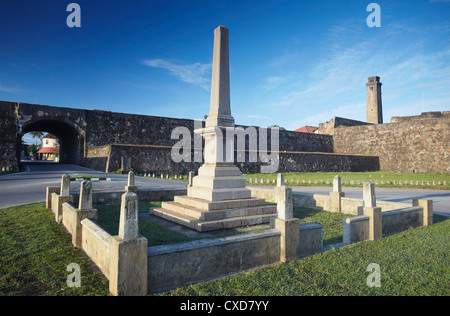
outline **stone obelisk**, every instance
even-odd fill
[[[204,199],[210,201],[217,201],[250,198],[250,190],[245,188],[245,180],[242,176],[239,169],[234,165],[234,136],[236,132],[234,128],[234,119],[231,114],[230,101],[229,51],[228,38],[228,29],[223,26],[219,26],[214,31],[214,41],[213,64],[211,88],[210,113],[206,121],[205,128],[193,131],[202,135],[205,139],[204,157],[205,161],[198,171],[198,176],[194,177],[192,186],[189,190],[188,196]]]
[[[208,118],[206,120],[206,127],[217,126],[221,126],[234,127],[234,119],[231,115],[230,100],[230,87],[229,64],[229,52],[228,29],[221,25],[214,30],[214,41],[213,62],[211,87],[210,110]]]

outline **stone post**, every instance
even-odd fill
[[[282,186],[274,188],[277,200],[277,217],[281,219],[287,220],[293,218],[293,214],[292,193],[292,188],[285,186]]]
[[[62,217],[62,204],[66,202],[72,203],[73,201],[73,197],[70,193],[70,177],[68,174],[64,174],[61,179],[61,183],[59,191],[59,195],[55,193],[56,194],[52,194],[52,198],[51,207],[54,213],[56,222],[61,223]]]
[[[190,190],[193,185],[193,179],[195,175],[195,172],[191,171],[190,171],[188,175],[188,182],[187,191],[187,195],[189,195]]]
[[[278,180],[277,187],[274,188],[274,194],[276,195],[277,205],[277,217],[274,221],[274,227],[281,232],[280,241],[280,261],[285,262],[297,259],[300,255],[300,220],[293,217],[292,188],[282,185],[278,186],[281,182],[283,178],[283,174],[278,174]]]
[[[330,212],[340,212],[342,211],[341,204],[341,198],[345,196],[345,192],[342,192],[341,177],[337,175],[336,175],[333,180],[333,190],[330,194]]]
[[[366,207],[376,207],[376,199],[374,183],[370,181],[368,181],[363,184],[363,206]]]
[[[119,230],[119,234],[118,234],[121,239],[132,239],[137,238],[139,234],[138,227],[138,195],[132,192],[128,192],[122,195],[121,204],[120,219]]]
[[[433,224],[433,202],[432,200],[424,199],[413,199],[412,205],[415,206],[422,206],[423,208],[422,214],[423,218],[422,223],[423,226],[428,226]]]
[[[66,196],[70,195],[70,175],[66,174],[62,176],[61,184],[60,195]]]
[[[369,181],[363,184],[363,206],[358,208],[359,215],[364,215],[369,216],[369,240],[376,240],[382,238],[382,216],[381,207],[376,207],[376,201],[375,190],[373,182]]]
[[[128,192],[133,192],[137,194],[137,186],[135,184],[134,172],[132,171],[131,170],[128,174],[128,179],[127,186],[125,186],[125,190]]]
[[[128,192],[122,195],[120,220],[119,229],[119,236],[111,236],[111,253],[109,287],[112,294],[119,296],[140,296],[147,295],[147,277],[148,273],[147,258],[147,239],[143,237],[139,237],[138,218],[138,198],[136,194],[132,192]]]
[[[284,185],[284,174],[280,173],[278,173],[277,176],[277,187],[280,187]]]
[[[91,219],[95,221],[97,220],[97,210],[92,208],[92,184],[90,180],[83,180],[80,185],[80,192],[78,209],[75,209],[73,224],[74,225],[72,237],[72,243],[77,246],[82,246],[82,228],[81,221],[86,218]]]
[[[87,209],[92,209],[92,182],[89,180],[84,180],[81,182],[80,189],[79,202],[78,209],[82,210]]]
[[[49,186],[47,187],[46,188],[46,208],[48,209],[52,209],[52,194],[54,193],[57,195],[59,195],[60,191],[60,186]]]

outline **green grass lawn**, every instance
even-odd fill
[[[375,172],[341,172],[337,173],[327,172],[302,173],[294,172],[284,173],[285,182],[287,185],[312,186],[332,186],[334,176],[340,175],[343,187],[362,187],[362,184],[366,181],[378,182],[377,187],[418,188],[441,189],[450,190],[450,174],[414,173],[397,173],[381,171]],[[276,180],[277,174],[244,174],[248,185],[261,185],[261,179],[263,179],[265,185],[274,185],[273,180]],[[447,185],[443,185],[444,181],[447,181]],[[352,179],[355,184],[350,184]],[[437,185],[432,185],[434,180]],[[419,181],[419,185],[416,185],[416,181]],[[254,179],[258,179],[256,184]],[[358,180],[361,184],[356,184]],[[426,184],[429,180],[430,185]],[[249,182],[251,177],[252,183]],[[407,180],[408,184],[404,184]],[[422,180],[425,183],[422,185]],[[439,185],[439,180],[442,183]],[[414,184],[411,185],[412,180]],[[403,183],[401,186],[400,181]],[[270,183],[267,183],[268,179]]]
[[[177,232],[144,218],[140,217],[139,220],[139,232],[143,237],[147,238],[149,247],[160,245],[170,244],[190,241],[194,239]],[[98,224],[111,235],[117,235],[118,233],[120,216],[120,207],[119,203],[114,205],[102,205],[96,206],[98,213]],[[139,204],[139,213],[148,213],[151,206],[152,207],[157,207],[161,206],[161,202],[144,202]]]
[[[337,243],[342,242],[343,228],[342,221],[344,218],[351,217],[351,215],[339,213],[334,213],[318,210],[301,207],[294,207],[294,217],[304,220],[308,222],[317,222],[323,225],[323,242],[324,246]]]
[[[94,175],[88,175],[78,174],[70,177],[71,180],[81,179],[88,180],[98,178],[100,180],[106,180],[106,178],[105,177],[101,177]]]
[[[48,209],[46,209],[44,203],[34,203],[23,206],[0,209],[0,295],[26,296],[89,295],[109,295],[108,282],[105,278],[94,272],[89,259],[85,256],[80,248],[72,246],[71,239],[61,225],[57,225]],[[67,266],[72,263],[77,263],[81,269],[81,287],[69,287],[66,282],[68,277],[73,271],[67,271]]]
[[[186,295],[265,296],[280,295],[284,296],[299,295],[351,295],[366,296],[379,295],[418,296],[439,295],[446,296],[450,295],[450,260],[449,255],[450,221],[446,220],[428,227],[410,229],[398,234],[389,236],[375,242],[361,242],[345,247],[334,249],[285,264],[278,264],[274,267],[257,269],[250,272],[192,285],[161,294],[159,295]],[[368,287],[367,280],[373,271],[367,271],[367,266],[372,263],[379,264],[381,287]]]

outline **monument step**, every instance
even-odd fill
[[[271,219],[276,217],[276,214],[269,214],[248,216],[244,216],[228,218],[218,220],[204,221],[173,211],[162,208],[152,208],[149,213],[151,214],[176,223],[195,230],[201,232],[246,226],[249,226],[269,223]]]
[[[182,196],[174,196],[174,202],[175,202],[189,206],[199,209],[207,211],[218,210],[231,209],[247,207],[260,206],[266,205],[264,199],[256,198],[251,197],[246,199],[227,200],[221,201],[210,201],[202,199],[184,195]]]
[[[213,201],[235,200],[240,199],[246,199],[251,197],[251,191],[246,188],[236,188],[216,189],[205,187],[193,186],[189,188],[189,196],[202,199]]]
[[[202,221],[198,222],[196,230],[203,232],[215,230],[232,228],[250,226],[270,223],[271,219],[277,216],[274,214],[268,214],[266,215],[261,215],[240,217],[236,217],[222,220],[212,221]]]
[[[199,175],[193,178],[193,187],[204,187],[216,189],[239,188],[245,188],[246,184],[246,180],[240,176],[228,176],[216,177]]]
[[[217,164],[209,164],[207,163],[203,165],[198,169],[198,175],[203,176],[219,177],[234,176],[241,176],[241,173],[239,169],[235,165],[223,164],[225,165]]]
[[[276,205],[264,205],[248,207],[232,208],[234,209],[215,210],[209,211],[200,209],[190,206],[186,205],[176,202],[163,202],[161,208],[172,211],[197,219],[204,220],[202,221],[218,220],[228,218],[246,216],[262,215],[271,214],[276,214]]]

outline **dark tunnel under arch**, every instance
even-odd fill
[[[77,129],[69,124],[61,121],[48,119],[44,119],[32,122],[31,122],[22,127],[22,132],[18,136],[17,141],[19,145],[23,136],[27,133],[34,131],[41,131],[53,134],[59,139],[60,145],[60,163],[67,163],[80,164],[81,143],[80,140],[81,136]],[[21,145],[17,146],[17,153],[18,161],[20,158]]]

